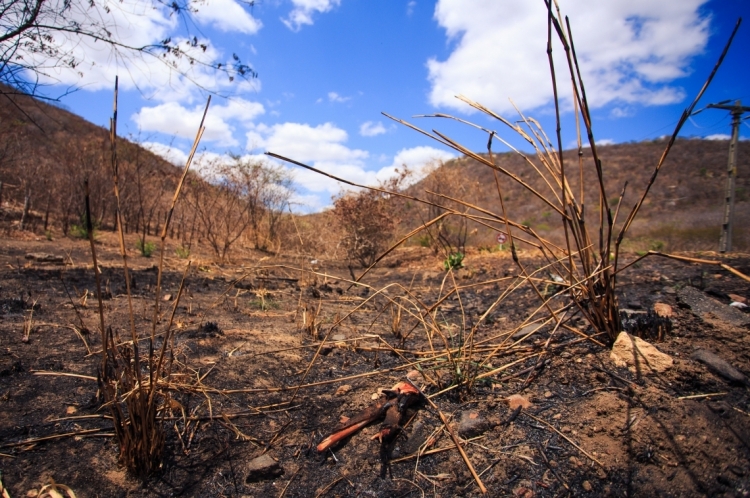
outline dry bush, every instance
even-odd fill
[[[388,192],[397,193],[411,173],[405,168],[394,177],[383,183],[379,190],[369,189],[357,191],[349,191],[342,194],[334,200],[333,214],[337,221],[342,234],[341,243],[349,260],[357,262],[363,267],[367,267],[373,264],[381,253],[386,250],[393,241],[396,228],[400,220],[400,213],[399,204],[403,204],[402,200]]]

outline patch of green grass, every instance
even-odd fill
[[[181,246],[177,248],[176,247],[175,252],[178,257],[182,259],[187,259],[190,255],[190,249],[183,246]]]
[[[136,244],[136,248],[140,251],[142,257],[151,257],[156,248],[156,244],[152,242],[148,242],[144,240],[140,238]]]
[[[443,264],[445,270],[448,271],[448,270],[462,268],[463,264],[464,254],[460,252],[451,253],[444,261]]]

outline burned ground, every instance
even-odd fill
[[[432,408],[417,409],[395,446],[387,478],[380,479],[379,443],[370,439],[379,429],[375,422],[322,456],[314,446],[337,425],[341,416],[351,416],[371,404],[380,390],[401,381],[429,347],[423,330],[417,329],[404,339],[396,337],[387,300],[348,286],[349,270],[343,264],[322,261],[317,275],[290,269],[311,266],[309,261],[259,255],[221,267],[198,261],[187,275],[185,293],[176,310],[175,368],[205,389],[178,391],[166,415],[167,440],[162,470],[144,482],[129,476],[120,464],[108,412],[97,399],[96,372],[100,342],[92,265],[84,242],[3,239],[0,260],[0,463],[3,482],[13,496],[24,496],[52,478],[73,488],[78,496],[479,496],[479,489]],[[680,295],[690,287],[729,310],[729,293],[750,298],[750,284],[720,267],[695,265],[650,257],[624,272],[619,284],[620,307],[648,311],[657,301],[673,309],[672,330],[656,346],[674,359],[674,367],[659,375],[641,375],[614,366],[606,349],[568,330],[554,335],[545,363],[530,355],[548,340],[543,330],[491,360],[493,367],[521,361],[477,383],[471,392],[450,391],[431,398],[461,433],[465,450],[491,496],[747,496],[750,492],[750,399],[746,385],[730,383],[690,357],[697,347],[713,352],[744,373],[750,375],[750,340],[746,323],[694,309]],[[445,301],[437,312],[447,327],[462,320],[475,321],[497,297],[497,285],[471,285],[517,273],[511,258],[502,254],[470,254],[457,277],[461,299]],[[376,290],[397,282],[428,303],[435,300],[445,275],[440,262],[419,248],[406,248],[364,280]],[[107,290],[104,304],[107,321],[124,336],[129,328],[123,276],[115,246],[106,236],[98,247]],[[143,337],[150,332],[156,274],[153,259],[133,257],[136,326]],[[535,302],[529,290],[505,301],[478,330],[477,340],[492,341],[521,322]],[[172,310],[186,261],[171,257],[166,264],[163,310]],[[279,463],[280,471],[247,481],[250,462],[265,453]],[[57,266],[24,259],[32,251],[63,255],[67,265]],[[452,373],[433,362],[426,375],[449,387]],[[331,332],[325,346],[318,348],[334,321],[364,302],[363,308]],[[506,399],[518,393],[533,404],[515,415]],[[742,273],[750,274],[750,257],[724,259]],[[316,338],[302,325],[319,308]],[[572,322],[582,334],[594,334],[580,318]],[[421,442],[434,442],[418,459],[415,453]],[[426,383],[425,394],[436,394],[440,387]],[[30,334],[24,339],[24,327],[31,317]],[[411,328],[405,317],[400,332]]]

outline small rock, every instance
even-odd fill
[[[511,336],[513,340],[517,340],[525,336],[538,332],[542,328],[542,324],[535,324],[528,325],[522,328]]]
[[[592,486],[588,480],[584,480],[582,484],[582,488],[587,492],[591,492],[592,490]]]
[[[423,377],[421,373],[417,370],[410,370],[406,375],[407,379],[412,382],[415,383],[420,383],[423,381]]]
[[[267,454],[265,454],[250,461],[247,468],[248,474],[246,479],[246,483],[256,482],[274,478],[283,475],[284,472],[277,461]]]
[[[631,372],[652,373],[661,373],[672,367],[673,361],[670,356],[661,352],[648,342],[637,337],[633,337],[625,332],[621,332],[618,337],[613,346],[610,356],[612,360],[617,367],[627,367]]]
[[[731,294],[731,292],[728,296],[733,302],[737,302],[745,304],[747,304],[747,300],[745,297],[735,294]]]
[[[561,419],[562,415],[559,413],[556,414],[552,416],[554,417],[551,417],[555,420],[557,420]]]
[[[335,342],[343,341],[346,340],[346,335],[342,334],[336,334],[332,336],[331,335],[331,340]]]
[[[527,409],[531,407],[532,403],[527,399],[523,396],[518,394],[514,394],[504,399],[509,405],[510,410],[514,410],[520,406],[523,409]]]
[[[673,314],[672,307],[667,304],[659,302],[654,304],[654,312],[659,316],[663,318],[671,318]]]
[[[709,314],[722,321],[738,327],[744,328],[750,326],[750,317],[737,309],[728,306],[708,296],[699,290],[689,286],[687,286],[679,291],[678,296],[681,302],[689,307],[696,316],[703,319],[704,315]]]
[[[555,394],[550,391],[546,391],[544,394],[544,397],[548,399],[553,397],[554,395]]]
[[[525,484],[529,481],[522,481],[519,485],[514,488],[512,492],[513,496],[520,498],[533,498],[534,494],[533,490],[529,488],[531,488],[531,483]]]
[[[581,462],[575,456],[571,456],[569,459],[570,466],[571,465],[575,467],[579,467],[581,464]]]
[[[741,467],[734,465],[732,465],[728,467],[728,471],[729,470],[737,476],[740,477],[744,477],[746,473]]]
[[[68,415],[72,415],[76,413],[77,412],[77,408],[74,406],[68,406],[66,409],[66,414]]]
[[[723,359],[713,353],[703,349],[697,349],[691,356],[691,358],[704,364],[713,372],[734,383],[749,385],[748,380],[744,375]]]
[[[424,423],[420,421],[415,424],[410,435],[405,443],[401,445],[401,452],[406,455],[416,452],[426,441],[431,432],[428,427],[426,427]]]
[[[170,294],[165,294],[162,299],[164,300],[162,301],[170,301],[172,299],[172,295]]]
[[[342,396],[348,393],[352,390],[352,386],[347,384],[338,387],[335,393],[336,396]]]
[[[458,429],[459,435],[464,438],[471,438],[480,435],[489,429],[490,429],[490,425],[487,420],[474,410],[462,412],[459,420]]]

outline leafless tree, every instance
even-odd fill
[[[282,212],[291,194],[291,177],[282,168],[272,166],[262,161],[236,156],[228,162],[216,161],[208,165],[204,165],[204,171],[210,182],[194,176],[188,184],[186,200],[200,222],[202,235],[208,242],[220,260],[225,261],[232,245],[249,230],[257,248],[265,249],[268,240],[272,238]]]
[[[131,45],[121,39],[118,32],[125,27],[117,25],[116,14],[127,6],[145,11],[156,9],[168,15],[189,18],[195,13],[198,3],[187,0],[136,0],[126,4],[104,0],[0,0],[0,82],[10,86],[11,90],[0,88],[0,94],[20,92],[35,96],[40,78],[52,76],[52,69],[65,67],[82,74],[85,58],[66,48],[61,40],[72,39],[78,42],[94,42],[109,49],[111,59],[132,61],[138,58],[154,58],[197,85],[196,80],[191,77],[190,68],[200,66],[226,73],[230,80],[255,77],[256,73],[234,53],[231,64],[210,59],[206,44],[187,32],[187,41],[168,38],[149,45]],[[183,25],[189,26],[193,24],[188,18]]]

